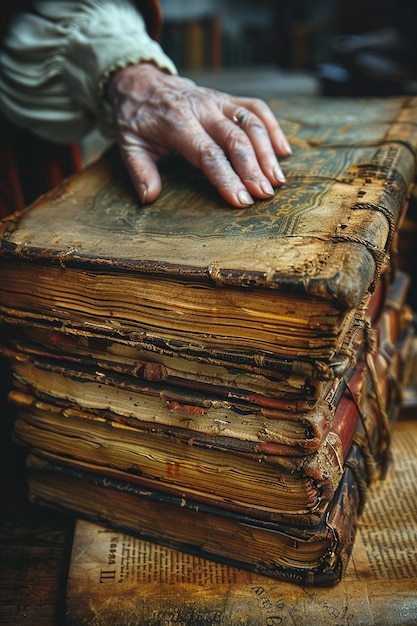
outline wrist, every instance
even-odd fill
[[[146,94],[153,85],[160,82],[165,72],[159,68],[151,61],[142,61],[138,63],[132,63],[120,68],[115,68],[115,71],[110,74],[108,78],[106,91],[105,95],[113,106],[118,99],[118,96],[127,91],[131,92]]]

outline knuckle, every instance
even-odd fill
[[[265,101],[259,98],[252,98],[251,101],[251,108],[252,108],[258,112],[262,112],[261,113],[265,112],[269,108]]]
[[[266,108],[266,104],[262,99],[258,98],[253,98],[253,102],[256,107],[261,109]]]
[[[235,131],[230,133],[227,143],[227,152],[234,157],[232,158],[240,163],[247,163],[250,159],[252,150],[250,142],[245,133]]]
[[[194,144],[194,149],[198,159],[199,165],[203,170],[207,168],[212,169],[218,165],[224,162],[225,158],[224,152],[221,149],[217,144],[197,139]]]

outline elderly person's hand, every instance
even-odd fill
[[[250,205],[254,198],[267,198],[273,195],[275,187],[286,181],[276,156],[286,156],[291,153],[291,149],[278,123],[266,103],[258,99],[233,97],[221,92],[196,86],[190,79],[166,74],[150,63],[139,63],[117,71],[112,77],[109,85],[108,96],[114,110],[119,142],[124,160],[142,202],[153,202],[161,191],[161,181],[156,162],[162,157],[174,151],[179,152],[194,166],[202,170],[206,176],[228,203],[237,207]]]

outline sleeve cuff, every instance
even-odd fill
[[[173,74],[177,73],[176,67],[163,51],[159,44],[148,35],[142,16],[127,2],[105,2],[100,5],[96,4],[93,11],[85,13],[80,20],[74,22],[70,28],[68,43],[66,49],[66,63],[64,69],[66,79],[78,104],[93,111],[101,131],[110,136],[115,135],[112,110],[105,96],[107,83],[111,75],[119,69],[141,62],[152,62],[162,70]]]
[[[27,128],[44,139],[61,143],[67,143],[81,139],[96,127],[111,137],[115,136],[110,105],[104,97],[107,82],[113,71],[131,64],[148,60],[167,73],[177,73],[175,66],[165,54],[159,44],[150,37],[146,30],[144,19],[129,0],[80,0],[76,2],[57,2],[53,0],[33,0],[34,12],[20,12],[11,23],[0,53],[0,108],[6,117],[21,127]]]

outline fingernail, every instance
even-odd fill
[[[142,204],[145,204],[147,199],[147,192],[148,190],[146,185],[142,183],[141,182],[138,186],[138,192],[139,198]]]
[[[274,195],[274,189],[270,183],[266,180],[265,180],[261,182],[260,186],[263,192],[264,193],[271,196]]]
[[[237,197],[240,204],[249,205],[254,203],[253,199],[248,192],[244,190],[240,190],[237,194]]]
[[[286,182],[286,179],[280,167],[278,165],[275,169],[274,173],[278,181],[282,182],[282,183]]]
[[[282,143],[285,150],[286,150],[288,154],[292,154],[292,149],[287,139],[285,138],[283,138]]]

